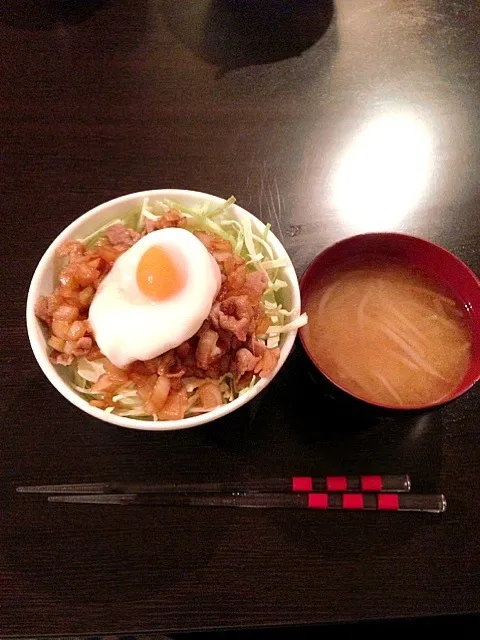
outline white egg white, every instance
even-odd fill
[[[116,366],[123,368],[136,360],[148,360],[178,346],[196,333],[209,314],[221,283],[221,275],[217,264],[204,245],[189,231],[179,228],[167,228],[147,234],[117,259],[109,273],[101,283],[90,306],[89,318],[95,339],[102,353]],[[162,247],[184,268],[185,284],[180,292],[163,301],[155,301],[146,296],[139,290],[136,280],[137,267],[143,254],[152,246]]]

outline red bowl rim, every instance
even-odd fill
[[[400,407],[372,401],[350,391],[327,375],[317,363],[304,338],[305,327],[301,327],[298,332],[302,345],[310,360],[317,370],[338,389],[361,402],[383,409],[399,411],[419,411],[431,409],[444,405],[458,398],[468,392],[480,379],[480,368],[471,383],[464,387],[462,382],[456,391],[446,398],[433,403],[428,403],[420,405],[411,405],[404,407]],[[417,241],[429,245],[441,253],[446,254],[458,264],[468,276],[472,277],[480,289],[480,280],[468,265],[451,252],[443,247],[423,238],[408,234],[393,232],[369,232],[346,237],[328,246],[313,258],[305,270],[300,280],[300,291],[301,297],[307,281],[316,264],[325,254],[341,244],[365,237],[384,237],[393,236]],[[302,312],[305,311],[302,299]]]

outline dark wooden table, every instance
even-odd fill
[[[363,230],[393,229],[416,234],[444,245],[479,272],[480,90],[480,4],[466,0],[344,0],[278,1],[176,0],[2,0],[0,12],[3,228],[1,321],[0,558],[0,635],[83,634],[313,623],[480,611],[480,451],[479,388],[439,411],[414,418],[374,419],[334,400],[308,377],[305,358],[298,348],[275,381],[257,402],[217,423],[188,431],[155,434],[122,430],[91,419],[67,403],[44,378],[31,353],[24,324],[25,297],[31,275],[43,251],[65,225],[96,204],[128,192],[157,187],[181,187],[235,197],[281,236],[300,274],[316,253],[336,240]],[[118,479],[200,481],[316,472],[410,472],[418,490],[444,491],[450,501],[447,515],[226,511],[49,505],[36,497],[14,494],[18,484]]]

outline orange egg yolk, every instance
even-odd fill
[[[185,283],[185,275],[177,260],[172,259],[171,254],[162,247],[154,246],[145,251],[141,258],[137,267],[136,276],[137,284],[141,292],[153,300],[158,301],[166,300],[180,292]]]

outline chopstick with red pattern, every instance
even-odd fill
[[[148,505],[172,507],[233,507],[273,509],[278,508],[357,511],[411,511],[437,513],[443,513],[446,509],[446,498],[442,495],[399,493],[324,493],[315,492],[293,493],[229,493],[183,494],[177,493],[149,494],[52,495],[47,498],[51,502],[122,505]]]
[[[120,482],[86,483],[28,486],[23,486],[16,488],[19,493],[70,494],[138,494],[171,493],[206,493],[243,492],[283,493],[292,492],[409,492],[411,485],[409,475],[374,475],[330,476],[317,477],[305,476],[297,476],[289,478],[272,478],[253,480],[204,483],[171,483],[167,484],[149,483],[126,483]]]

